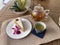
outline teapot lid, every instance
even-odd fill
[[[44,8],[39,4],[35,6],[34,7],[35,12],[36,11],[43,12]]]

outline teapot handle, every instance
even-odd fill
[[[27,7],[26,9],[31,13],[32,13],[32,9]]]
[[[50,12],[50,10],[46,9],[48,10],[44,10],[44,12],[46,15],[47,16]]]

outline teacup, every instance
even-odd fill
[[[46,24],[43,22],[37,22],[35,25],[35,29],[36,33],[40,33],[46,30]]]

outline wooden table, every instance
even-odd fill
[[[44,9],[50,9],[51,11],[50,15],[52,18],[52,20],[53,18],[56,23],[58,26],[58,21],[60,13],[60,8],[59,3],[60,5],[60,0],[56,1],[58,0],[52,0],[40,1],[37,0],[38,1],[35,0],[34,0],[35,6],[37,3],[37,1],[44,7],[46,8]],[[0,25],[1,25],[3,21],[8,19],[13,18],[20,16],[21,15],[17,15],[11,12],[9,9],[13,3],[13,0],[7,4],[5,8],[4,7],[0,13]],[[43,45],[60,45],[60,40],[55,40],[57,41],[53,41],[49,43]]]

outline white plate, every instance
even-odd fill
[[[25,29],[26,31],[20,34],[18,34],[14,35],[12,32],[12,27],[14,24],[12,20],[7,26],[6,31],[6,32],[9,37],[15,39],[20,39],[25,37],[30,33],[32,29],[32,25],[30,21],[24,18],[21,18],[22,21]]]

